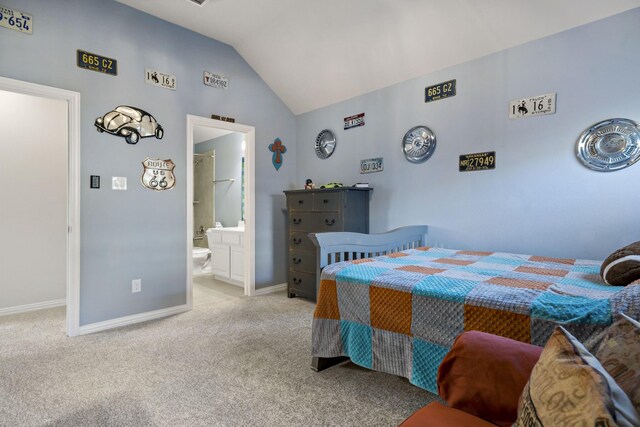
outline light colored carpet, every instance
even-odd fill
[[[193,311],[160,320],[76,338],[64,336],[64,308],[0,317],[0,426],[395,426],[410,414],[436,397],[396,376],[370,371],[348,363],[315,374],[310,368],[310,336],[313,304],[303,299],[287,299],[284,292],[252,298],[243,297],[241,288],[198,280],[196,285]]]

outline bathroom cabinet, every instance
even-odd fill
[[[308,237],[309,233],[350,231],[349,232],[369,233],[369,199],[372,188],[340,187],[342,188],[285,191],[287,203],[288,219],[288,274],[287,291],[289,297],[300,296],[315,300],[317,292],[316,287],[316,248]]]
[[[230,227],[228,228],[211,228],[207,230],[207,236],[209,247],[211,251],[211,271],[216,279],[228,282],[240,286],[244,286],[244,229],[239,227]]]

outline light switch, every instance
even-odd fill
[[[126,190],[127,188],[127,178],[125,177],[112,177],[112,189],[115,190]]]

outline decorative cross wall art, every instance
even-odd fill
[[[283,155],[287,150],[280,139],[281,138],[276,138],[273,143],[268,146],[269,150],[273,153],[272,158],[272,163],[277,172],[282,165],[283,161]]]

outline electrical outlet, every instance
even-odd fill
[[[141,279],[134,279],[136,280],[132,280],[131,285],[132,283],[132,293],[136,293],[141,292]]]

